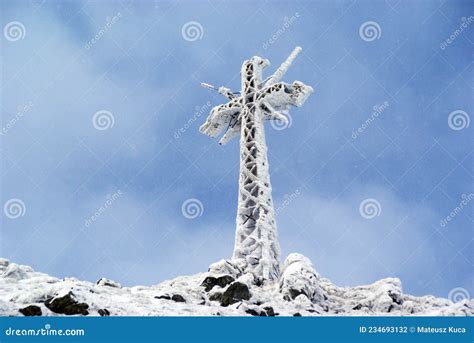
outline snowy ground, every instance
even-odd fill
[[[395,278],[387,278],[370,285],[344,288],[335,286],[330,281],[319,276],[307,258],[299,254],[292,254],[284,261],[280,281],[272,284],[258,285],[251,274],[243,274],[238,262],[222,260],[210,266],[209,272],[188,276],[184,276],[152,286],[121,287],[118,283],[104,278],[95,283],[78,280],[74,278],[59,279],[43,273],[33,271],[31,267],[16,264],[0,258],[0,316],[38,315],[51,316],[63,315],[122,316],[241,316],[249,315],[260,316],[278,316],[391,315],[397,316],[406,315],[444,316],[450,315],[471,316],[474,312],[474,300],[464,300],[455,304],[449,300],[431,296],[415,297],[402,293],[400,280]]]

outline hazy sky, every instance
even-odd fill
[[[1,256],[59,277],[72,276],[93,281],[105,275],[126,285],[151,284],[180,275],[206,271],[209,264],[233,254],[239,159],[237,138],[224,147],[198,131],[210,108],[226,99],[198,86],[201,81],[238,90],[241,62],[256,54],[271,60],[268,76],[298,44],[304,50],[285,77],[285,81],[301,80],[316,90],[303,107],[291,111],[292,121],[288,129],[266,124],[271,176],[282,258],[294,251],[307,255],[321,274],[342,286],[369,283],[388,276],[400,277],[406,292],[446,297],[457,286],[473,295],[474,164],[472,115],[474,19],[472,1],[199,1],[70,1],[1,1],[1,181]],[[189,199],[198,199],[198,216],[183,215],[182,206]],[[367,198],[376,208],[375,216],[362,210]]]

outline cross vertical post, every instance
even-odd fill
[[[236,135],[240,133],[240,166],[239,189],[235,241],[233,259],[243,261],[247,272],[252,273],[261,282],[278,280],[280,274],[279,261],[280,250],[277,235],[277,229],[271,191],[271,187],[264,127],[264,120],[285,120],[290,106],[301,106],[312,92],[312,88],[296,80],[291,84],[278,82],[301,50],[298,46],[289,57],[267,81],[262,78],[263,69],[270,65],[269,61],[258,56],[253,57],[243,63],[241,70],[241,91],[239,97],[223,86],[216,90],[230,99],[228,103],[214,107],[206,121],[200,128],[201,132],[213,137],[226,130],[220,141],[223,145]],[[203,84],[207,88],[215,88],[207,84]]]

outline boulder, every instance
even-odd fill
[[[209,296],[209,300],[212,301],[216,301],[220,302],[222,301],[223,293],[221,292],[215,292]]]
[[[181,295],[177,294],[173,294],[175,295],[172,295],[171,300],[177,302],[186,302],[185,298]]]
[[[384,312],[388,313],[394,310],[398,310],[402,309],[403,300],[401,294],[401,283],[399,279],[395,278],[387,278],[379,281],[375,283],[371,286],[372,290],[372,295],[369,299],[372,306],[372,310],[379,312]]]
[[[280,291],[283,295],[285,300],[290,301],[296,299],[298,296],[303,295],[307,297],[312,303],[322,303],[325,299],[324,292],[320,285],[320,276],[315,270],[310,260],[301,254],[293,253],[288,256],[283,265],[282,272],[279,285]]]
[[[221,302],[221,306],[228,306],[234,303],[244,300],[248,300],[252,297],[249,289],[247,285],[243,283],[239,282],[234,282],[229,286],[223,294]]]
[[[110,312],[106,309],[99,309],[98,312],[100,316],[110,316]]]
[[[267,315],[265,311],[257,311],[253,309],[248,309],[244,311],[246,312],[246,313],[251,315],[254,316],[262,316],[266,317]]]
[[[70,292],[63,296],[57,296],[49,299],[45,301],[45,306],[53,312],[61,314],[70,315],[88,315],[89,313],[88,311],[89,305],[85,303],[79,303],[75,298],[74,293]]]
[[[266,311],[267,316],[274,316],[276,315],[274,311],[273,307],[269,306],[265,307],[264,306],[264,310]]]
[[[205,287],[205,291],[208,292],[216,285],[223,288],[234,281],[236,280],[231,276],[229,275],[222,275],[224,276],[217,277],[209,276],[205,278],[201,285]]]
[[[19,309],[19,312],[23,314],[25,316],[41,316],[42,314],[41,308],[39,306],[33,305],[31,305],[24,308]]]

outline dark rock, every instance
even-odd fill
[[[261,316],[265,317],[267,316],[266,312],[262,311],[259,312],[255,310],[251,309],[247,309],[245,312],[253,316]]]
[[[239,282],[233,282],[227,289],[224,293],[222,297],[221,306],[228,306],[234,303],[244,300],[248,300],[251,298],[251,294],[247,285],[243,283]]]
[[[64,296],[61,297],[51,298],[45,301],[45,306],[53,312],[61,314],[70,315],[75,315],[79,314],[84,315],[88,315],[89,313],[88,311],[89,305],[85,303],[79,303],[74,297],[72,292],[70,292]]]
[[[19,312],[23,314],[25,316],[41,316],[42,314],[41,308],[38,306],[34,305],[30,305],[24,308],[20,309],[19,308]]]
[[[178,294],[174,294],[171,298],[171,300],[175,301],[176,302],[186,302],[185,298],[182,296]]]
[[[222,301],[223,293],[219,292],[214,292],[216,293],[211,294],[209,298],[210,301],[216,301],[220,302]]]
[[[294,289],[290,289],[289,292],[291,299],[293,299],[293,300],[298,296],[302,294],[304,294],[306,296],[308,295],[302,290]]]
[[[98,312],[100,316],[110,316],[110,312],[106,309],[99,309]]]
[[[300,317],[303,316],[299,313],[294,313],[293,316],[296,317]]]
[[[401,305],[403,303],[403,299],[400,296],[400,294],[394,293],[392,291],[388,291],[388,294],[393,301],[394,302],[399,305]]]
[[[362,309],[362,305],[360,304],[357,305],[351,309],[355,310],[361,310]]]
[[[205,291],[208,292],[215,286],[217,285],[223,288],[234,281],[235,280],[232,276],[228,275],[226,275],[219,277],[218,278],[210,276],[205,278],[201,285],[205,287]]]
[[[275,316],[275,313],[273,307],[269,306],[265,307],[264,306],[264,310],[266,311],[267,316]]]
[[[217,278],[209,276],[208,278],[207,276],[201,284],[201,286],[205,287],[205,291],[208,292],[217,284]]]
[[[156,296],[153,298],[160,299],[171,300],[171,296],[167,295],[159,295],[161,296]]]

